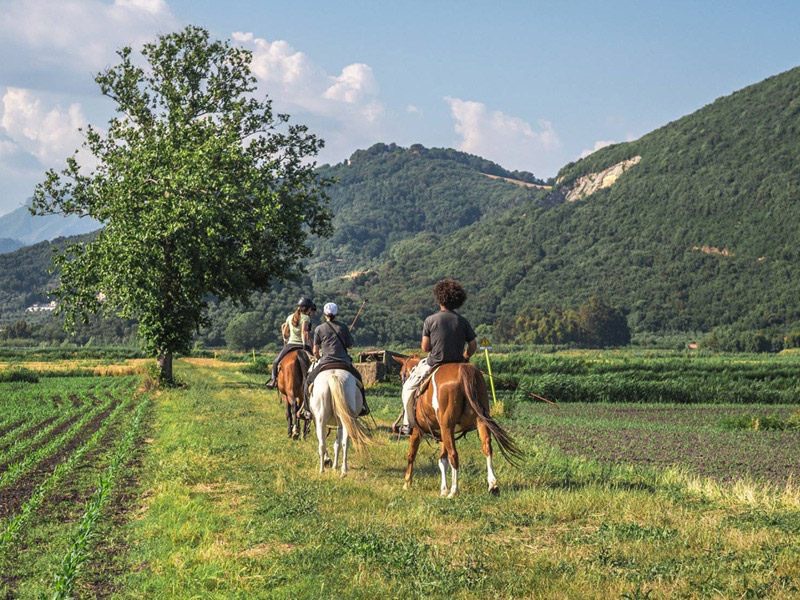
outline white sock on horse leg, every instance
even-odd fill
[[[487,479],[488,485],[490,490],[497,485],[497,481],[495,475],[493,471],[493,467],[492,456],[490,455],[486,457],[487,465]]]
[[[440,494],[444,497],[447,493],[446,469],[449,465],[448,457],[444,457],[439,459],[439,466],[441,475]]]
[[[457,482],[458,480],[457,469],[452,468],[452,478],[451,489],[448,497],[453,498],[458,492],[458,486]]]

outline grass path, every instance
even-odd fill
[[[453,500],[439,498],[435,447],[421,446],[413,491],[402,491],[402,474],[408,442],[390,442],[385,432],[374,435],[379,442],[367,455],[352,454],[350,476],[341,480],[336,473],[318,474],[315,441],[291,442],[286,437],[282,406],[262,386],[263,378],[237,372],[238,366],[200,359],[178,363],[178,374],[190,387],[160,394],[154,404],[153,438],[143,468],[143,499],[126,531],[129,571],[115,587],[118,595],[131,597],[302,598],[526,598],[800,597],[800,496],[790,490],[779,497],[750,488],[727,488],[694,482],[678,473],[606,466],[563,456],[535,439],[518,439],[528,455],[519,471],[498,460],[497,473],[503,494],[497,499],[485,490],[485,465],[475,434],[459,442],[461,495]],[[389,424],[397,413],[399,398],[372,397],[370,402],[379,425]]]

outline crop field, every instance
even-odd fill
[[[682,356],[591,353],[497,355],[493,365],[501,387],[495,411],[525,452],[519,467],[496,460],[501,496],[487,493],[485,463],[474,433],[459,441],[461,494],[453,499],[439,498],[438,450],[434,443],[421,445],[413,489],[402,489],[408,442],[387,431],[399,409],[399,383],[382,383],[370,389],[372,447],[351,455],[351,474],[318,473],[316,438],[289,441],[277,393],[262,387],[267,375],[244,363],[195,358],[175,363],[182,388],[139,393],[140,377],[39,377],[37,381],[1,382],[0,471],[2,595],[23,597],[218,598],[607,598],[800,597],[800,491],[797,487],[798,441],[792,399],[754,404],[729,398],[725,380],[752,381],[768,394],[770,378],[755,375],[774,370],[777,389],[789,390],[791,357],[742,358],[722,369],[727,357],[705,357],[691,365],[704,376],[701,402],[669,402],[643,396],[638,402],[604,402],[593,396],[571,403],[547,390],[557,406],[533,399],[527,392],[544,395],[540,378],[571,369],[573,377],[635,373],[631,380],[673,363],[671,380],[679,379]],[[716,384],[724,397],[710,394]]]
[[[15,368],[0,370],[7,377],[0,379],[0,594],[4,597],[35,597],[42,594],[69,597],[78,592],[89,594],[91,581],[77,577],[80,571],[87,571],[90,550],[96,551],[95,543],[110,513],[106,509],[111,499],[119,500],[122,483],[140,437],[142,424],[148,404],[136,391],[140,377],[60,376],[66,370],[56,365],[52,372],[23,370]]]

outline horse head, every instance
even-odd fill
[[[400,374],[401,382],[405,382],[409,375],[412,369],[419,363],[421,359],[418,356],[414,355],[409,357],[404,357],[392,356],[392,359],[396,362],[401,365]]]

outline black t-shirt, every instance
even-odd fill
[[[351,335],[347,326],[334,321],[325,321],[314,330],[313,344],[319,347],[321,357],[330,359],[332,358],[341,360],[347,362],[351,360],[346,350],[354,345]]]
[[[463,356],[465,345],[475,339],[476,335],[468,321],[461,315],[453,311],[445,310],[430,315],[424,322],[422,335],[430,337],[431,347],[427,361],[429,366],[436,366],[443,363],[464,362]]]

